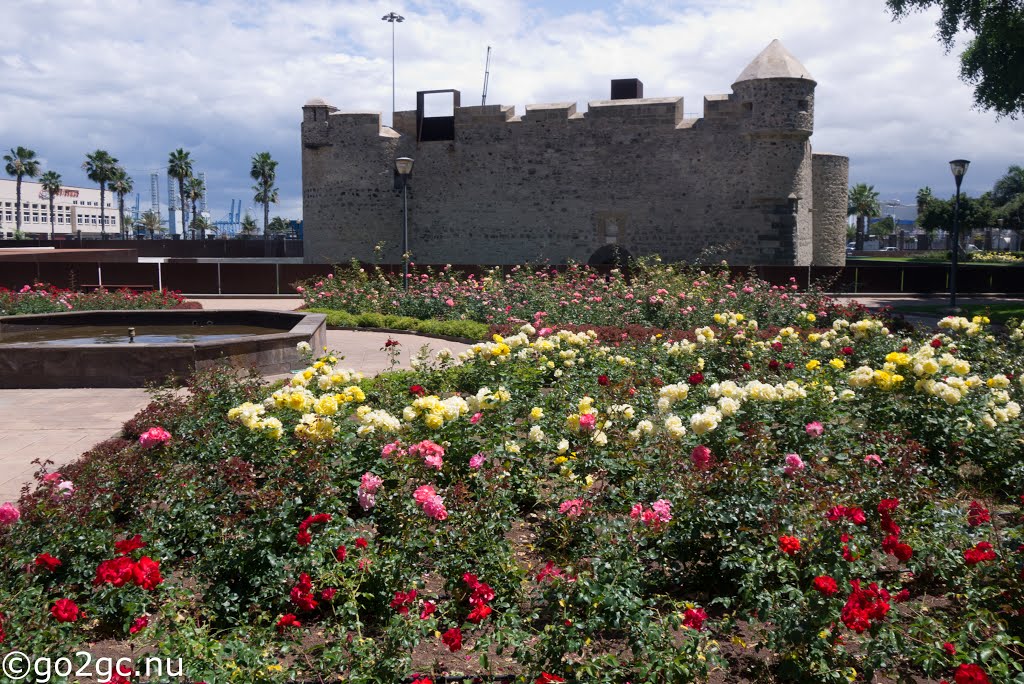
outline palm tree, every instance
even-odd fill
[[[198,227],[201,233],[201,239],[205,239],[205,222],[199,222],[200,218],[197,211],[197,203],[202,199],[205,194],[205,184],[201,178],[191,177],[184,184],[185,197],[187,197],[191,203],[192,215],[191,227],[193,240],[195,236],[195,231]]]
[[[163,228],[159,214],[151,210],[146,210],[135,224],[135,227],[149,232],[151,239],[156,232],[162,232]]]
[[[258,231],[258,225],[254,216],[247,213],[241,222],[241,233],[246,236],[250,236],[256,234]]]
[[[185,227],[186,205],[186,198],[184,185],[186,180],[192,177],[192,161],[190,157],[190,153],[179,147],[169,155],[167,172],[169,177],[177,179],[178,183],[180,203],[182,233],[184,234]]]
[[[39,173],[39,161],[35,159],[36,155],[35,151],[20,146],[10,150],[9,154],[4,155],[6,174],[16,177],[16,205],[15,209],[16,223],[16,235],[20,235],[22,222],[21,189],[23,177],[35,178]]]
[[[280,234],[290,232],[290,225],[289,221],[279,216],[275,216],[270,222],[269,227],[270,232],[277,234]]]
[[[264,206],[264,237],[269,237],[269,204],[278,202],[278,188],[273,187],[276,177],[276,169],[278,162],[273,160],[269,152],[263,152],[253,155],[250,176],[258,182],[252,187],[255,192],[254,201]]]
[[[113,179],[118,160],[104,150],[98,149],[92,153],[86,155],[86,160],[82,166],[90,180],[99,184],[101,196],[100,202],[101,218],[101,234],[105,236],[105,195],[107,183]]]
[[[855,247],[858,251],[863,249],[868,217],[876,217],[880,215],[879,194],[872,186],[861,183],[849,189],[848,215],[855,215],[857,219],[857,234]]]
[[[118,201],[119,215],[121,218],[121,231],[123,236],[127,234],[127,224],[125,221],[124,197],[133,191],[134,187],[132,178],[126,174],[126,170],[122,167],[116,166],[109,185],[111,191],[117,196]]]
[[[54,171],[46,171],[40,178],[40,182],[44,189],[48,193],[49,213],[51,226],[50,237],[52,241],[55,237],[55,211],[54,207],[55,197],[60,194],[62,187],[62,179],[60,174]]]

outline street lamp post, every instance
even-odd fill
[[[403,226],[402,249],[403,271],[403,290],[408,291],[409,269],[408,221],[408,182],[412,172],[414,162],[413,158],[403,157],[395,159],[395,166],[403,192]]]
[[[952,240],[950,280],[950,307],[954,310],[957,306],[957,278],[959,251],[959,207],[961,183],[970,163],[968,160],[958,159],[949,162],[951,171],[955,179],[956,189],[954,208],[954,218]]]
[[[400,23],[404,21],[404,17],[393,11],[382,17],[382,20],[390,23],[392,27],[392,115],[392,127],[394,127],[393,114],[396,108],[395,105],[395,24]]]

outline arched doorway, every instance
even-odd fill
[[[621,246],[616,244],[608,244],[599,248],[592,254],[587,263],[591,266],[606,266],[610,265],[624,270],[627,268],[632,257],[628,250]]]

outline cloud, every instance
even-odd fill
[[[956,53],[946,55],[934,38],[934,13],[924,12],[894,24],[881,2],[800,0],[677,2],[554,0],[421,0],[387,6],[363,0],[157,2],[153,0],[52,1],[45,3],[13,3],[5,12],[5,42],[0,48],[0,77],[5,89],[5,108],[0,114],[0,147],[30,146],[69,183],[88,183],[79,167],[87,151],[106,148],[128,168],[147,207],[150,171],[163,171],[169,151],[184,146],[208,177],[210,210],[216,219],[226,214],[232,198],[253,206],[248,160],[265,149],[280,161],[278,176],[282,202],[271,211],[295,218],[301,215],[300,121],[303,102],[320,96],[343,110],[388,111],[391,101],[391,26],[380,17],[393,9],[406,19],[395,27],[397,108],[413,109],[416,89],[460,88],[465,105],[480,101],[486,46],[493,46],[488,103],[514,105],[521,114],[530,102],[577,101],[582,112],[588,100],[607,98],[610,78],[639,76],[649,97],[683,95],[687,113],[700,115],[703,95],[729,92],[732,80],[771,39],[778,37],[817,79],[815,149],[851,156],[851,182],[868,182],[886,196],[912,201],[917,188],[929,184],[939,196],[953,192],[947,159],[963,156],[974,160],[964,188],[974,194],[988,190],[1024,146],[1024,125],[972,109],[971,89],[959,81]]]

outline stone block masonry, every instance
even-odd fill
[[[465,263],[504,264],[531,262],[607,262],[617,251],[634,256],[657,254],[668,260],[692,260],[704,251],[735,264],[844,265],[845,257],[847,158],[811,153],[815,80],[776,40],[742,72],[728,95],[706,96],[702,118],[685,120],[682,97],[591,101],[585,113],[576,112],[576,103],[529,104],[523,116],[503,105],[456,107],[449,123],[424,119],[422,111],[395,112],[393,128],[383,127],[379,113],[345,113],[319,99],[303,106],[302,147],[305,256],[309,262],[401,261],[402,199],[394,184],[394,159],[405,155],[416,160],[409,186],[409,242],[414,261],[421,264]]]

